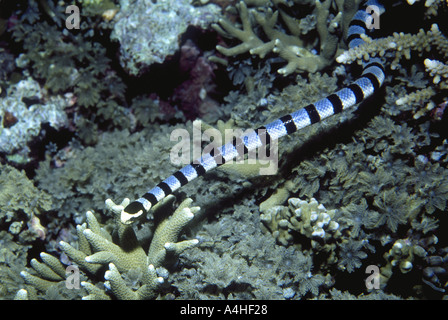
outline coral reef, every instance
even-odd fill
[[[212,61],[208,59],[210,52],[203,52],[193,40],[188,39],[180,46],[179,59],[176,63],[178,70],[172,94],[166,98],[159,97],[154,93],[135,98],[132,107],[138,123],[145,126],[156,121],[165,121],[173,119],[184,119],[193,120],[198,117],[215,121],[221,114],[218,103],[215,98],[216,94],[215,72],[217,67]]]
[[[269,232],[271,232],[278,243],[287,246],[293,245],[303,251],[309,250],[314,255],[318,255],[325,251],[327,267],[335,263],[340,270],[346,270],[350,273],[362,265],[361,260],[366,258],[367,254],[360,250],[366,247],[367,242],[364,240],[355,240],[354,238],[360,235],[353,233],[351,239],[345,236],[350,225],[336,210],[328,210],[313,198],[308,201],[305,201],[298,198],[289,198],[287,201],[288,206],[273,206],[263,210],[260,219]],[[270,200],[268,199],[263,204]]]
[[[212,117],[216,119],[219,114],[218,110],[219,106],[217,102],[210,95],[215,89],[216,85],[213,80],[216,67],[214,63],[209,60],[206,55],[202,54],[195,44],[191,40],[187,40],[180,48],[180,55],[179,68],[181,72],[188,75],[188,79],[185,81],[174,90],[173,97],[174,103],[176,103],[186,116],[187,119],[195,119],[199,116],[205,119]]]
[[[384,56],[387,51],[391,51],[394,58],[391,64],[391,69],[397,69],[400,60],[404,57],[407,59],[411,59],[411,50],[417,50],[421,56],[422,53],[430,50],[431,46],[433,46],[443,54],[445,53],[448,47],[448,42],[439,29],[437,24],[433,24],[430,31],[425,32],[422,28],[418,33],[414,35],[402,33],[395,33],[391,36],[378,39],[373,39],[366,35],[361,36],[365,43],[361,45],[346,51],[337,58],[337,62],[342,63],[349,63],[356,61],[369,60],[369,57]]]
[[[191,5],[192,0],[161,0],[154,2],[143,0],[122,0],[120,3],[120,10],[115,17],[115,23],[111,38],[120,42],[120,60],[123,67],[131,74],[136,75],[140,73],[149,66],[155,63],[163,63],[168,55],[173,55],[179,48],[179,37],[186,31],[188,26],[196,26],[202,28],[206,28],[211,23],[217,21],[220,15],[220,8],[213,4],[197,7]]]
[[[66,20],[65,6],[56,4],[51,1],[44,1],[46,10],[40,10],[38,2],[28,1],[27,5],[16,12],[16,17],[10,21],[11,34],[15,42],[20,43],[23,48],[16,59],[17,67],[23,70],[25,74],[29,73],[33,79],[43,81],[45,89],[52,93],[63,94],[70,97],[72,108],[67,112],[71,126],[76,127],[81,134],[88,128],[92,131],[91,127],[99,123],[111,123],[115,126],[127,127],[130,121],[127,110],[123,107],[125,103],[124,98],[125,85],[123,81],[112,68],[105,46],[95,39],[95,35],[102,35],[113,26],[103,22],[101,17],[89,14],[89,10],[83,10],[83,17],[86,21],[80,24],[79,32],[70,32],[66,29],[60,27]],[[47,20],[48,15],[54,23]],[[77,115],[84,114],[86,119]]]
[[[21,0],[0,14],[0,101],[2,138],[0,160],[0,299],[316,299],[447,299],[448,277],[447,203],[448,199],[448,154],[446,80],[447,51],[442,1],[395,1],[397,8],[385,0],[386,12],[396,10],[422,17],[399,26],[381,22],[382,38],[365,38],[367,45],[342,53],[342,40],[350,17],[360,1],[282,1],[249,0],[239,3],[213,1],[226,8],[226,18],[217,22],[217,5],[195,6],[192,1],[123,1],[95,0],[78,1],[84,17],[79,31],[62,28],[66,14],[60,0],[33,1]],[[134,199],[180,168],[169,160],[175,142],[169,138],[174,130],[185,129],[190,136],[180,144],[187,149],[213,142],[205,131],[198,137],[193,134],[199,126],[222,133],[227,129],[254,129],[330,94],[355,79],[359,67],[354,63],[380,56],[388,74],[378,94],[353,110],[349,110],[280,140],[273,155],[278,157],[278,171],[268,176],[260,176],[246,164],[228,164],[184,186],[176,195],[180,202],[170,198],[133,225],[123,225],[116,219],[127,200],[118,205],[109,200],[105,211],[103,199]],[[157,78],[148,67],[156,63],[175,80],[168,97],[149,90],[144,79]],[[185,30],[189,24],[209,28],[210,20],[218,23],[207,35],[220,45],[218,50],[205,51]],[[220,79],[211,79],[215,60],[226,64],[217,68],[228,76],[233,86],[223,99],[210,101],[215,89],[228,90]],[[44,138],[33,161],[28,161],[28,144],[36,136],[21,128],[15,136],[5,134],[27,125]],[[380,290],[366,288],[366,267],[374,265],[380,272]],[[69,275],[78,267],[80,289],[67,289]],[[50,137],[39,131],[44,122],[53,123],[56,134]],[[110,40],[111,31],[122,29],[121,49]],[[169,55],[180,57],[175,71],[164,66]],[[130,81],[121,68],[120,62],[135,74]],[[148,24],[173,19],[150,30]],[[71,136],[62,138],[61,126],[67,127]],[[130,50],[138,50],[142,56],[129,56]],[[166,30],[176,22],[181,28]],[[32,116],[32,110],[39,110],[39,116]],[[139,81],[140,91],[132,86]],[[35,93],[19,93],[26,89]]]
[[[0,233],[0,297],[3,299],[13,299],[17,291],[23,286],[24,282],[20,276],[19,272],[25,268],[28,262],[27,259],[27,252],[32,245],[20,243],[14,239],[14,235],[3,229]]]
[[[64,163],[60,166],[54,166],[53,163],[58,160],[50,157],[41,162],[40,166],[37,170],[35,180],[42,189],[51,194],[54,199],[52,209],[57,211],[62,216],[71,217],[77,220],[81,213],[94,208],[101,208],[105,198],[110,197],[117,198],[136,195],[142,192],[149,184],[154,183],[170,173],[177,167],[168,161],[171,146],[170,139],[170,131],[181,127],[167,125],[130,135],[128,130],[118,131],[102,134],[94,147],[83,148],[79,142],[73,142],[65,152]],[[165,154],[168,166],[161,168],[159,164],[161,154]],[[157,143],[147,143],[157,136],[160,137]],[[110,159],[118,159],[122,160],[113,163],[111,168]],[[126,176],[121,176],[118,172],[126,173]],[[61,156],[61,151],[56,156]]]

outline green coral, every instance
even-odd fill
[[[52,165],[54,160],[49,157],[40,163],[35,180],[41,188],[53,196],[53,209],[66,216],[79,216],[79,212],[85,212],[91,208],[101,208],[106,197],[121,198],[128,196],[136,197],[146,189],[148,185],[153,184],[171,174],[177,168],[167,160],[167,165],[161,168],[159,164],[160,156],[164,154],[169,158],[170,148],[173,144],[169,140],[169,132],[177,127],[164,126],[157,129],[151,128],[131,135],[128,130],[109,132],[101,135],[97,144],[93,147],[81,148],[78,143],[74,142],[66,149],[66,159],[62,167],[56,168]],[[110,159],[118,159],[111,163]]]
[[[46,192],[35,187],[32,181],[28,179],[24,171],[20,171],[8,165],[4,165],[0,164],[0,224],[5,228],[9,228],[10,232],[14,234],[20,234],[22,240],[28,239],[27,241],[33,240],[37,237],[45,238],[45,230],[40,224],[38,216],[50,210],[52,206],[52,197]],[[23,229],[27,225],[29,230]]]
[[[379,211],[378,219],[376,223],[376,226],[386,225],[392,232],[396,232],[399,225],[407,223],[409,219],[412,220],[420,210],[423,201],[415,197],[410,197],[407,194],[396,189],[388,189],[375,196],[373,206]]]
[[[101,289],[84,275],[81,283],[83,290],[78,295],[84,295],[83,299],[109,299],[113,296],[118,299],[150,299],[156,297],[158,288],[164,279],[158,276],[156,269],[163,266],[167,266],[183,251],[198,244],[198,240],[186,240],[178,242],[179,235],[199,210],[199,207],[191,207],[192,199],[185,199],[173,213],[171,217],[166,217],[170,212],[175,200],[174,196],[169,196],[161,203],[154,207],[155,215],[163,215],[163,220],[158,224],[147,253],[139,242],[132,226],[120,223],[120,215],[124,207],[129,203],[129,199],[125,199],[121,204],[117,205],[110,200],[105,202],[115,216],[115,230],[113,235],[108,232],[101,226],[93,213],[89,211],[86,214],[87,223],[77,226],[78,242],[76,246],[62,241],[60,245],[65,254],[82,270],[89,276],[94,275],[99,276],[103,266],[108,266],[108,270],[104,273],[105,289]],[[58,259],[46,253],[41,253],[42,264],[35,259],[31,261],[32,271],[22,271],[21,275],[32,290],[30,298],[40,297],[34,292],[47,294],[62,282],[66,282],[66,269]],[[139,279],[137,288],[130,287],[127,278],[133,274],[137,274]]]
[[[71,290],[66,287],[66,268],[57,258],[44,252],[41,252],[40,256],[43,262],[40,262],[36,259],[32,259],[30,263],[32,268],[29,272],[24,270],[20,272],[21,277],[22,277],[27,285],[26,289],[21,289],[22,291],[17,292],[16,298],[32,300],[38,299],[41,294],[45,294],[45,297],[51,299],[52,296],[68,299],[80,298],[81,294],[86,293],[83,291],[75,290]]]
[[[338,2],[335,16],[330,19],[330,13],[333,0],[328,0],[321,2],[316,0],[314,12],[316,23],[315,27],[319,40],[319,54],[312,53],[313,45],[309,39],[302,34],[308,33],[302,21],[290,15],[295,9],[275,5],[274,11],[267,2],[248,10],[246,3],[242,1],[236,4],[242,24],[242,28],[235,27],[232,22],[222,19],[212,27],[225,37],[239,39],[241,43],[229,49],[222,46],[217,46],[217,50],[227,56],[233,56],[248,52],[252,55],[256,55],[262,58],[272,52],[276,54],[287,61],[287,65],[277,71],[283,75],[288,75],[294,72],[314,72],[322,70],[333,62],[338,48],[339,37],[338,33],[342,24],[346,28],[345,21],[355,13],[358,3],[351,1],[343,6]],[[259,26],[263,31],[263,35],[256,34]]]
[[[315,265],[311,255],[292,246],[286,247],[277,245],[271,234],[265,234],[260,228],[260,218],[258,212],[258,206],[252,201],[244,200],[242,204],[233,206],[222,211],[216,221],[209,222],[202,227],[198,234],[202,241],[200,245],[184,253],[182,259],[184,269],[172,277],[172,284],[180,294],[179,298],[186,299],[300,299],[316,296],[331,284],[331,276],[319,269],[319,265]]]
[[[27,265],[27,253],[31,246],[29,245],[20,244],[11,233],[3,230],[0,233],[0,299],[12,299],[14,296],[16,291],[23,287],[23,280],[20,276],[19,272]]]

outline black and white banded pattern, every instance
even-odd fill
[[[129,223],[135,218],[146,212],[165,197],[189,182],[211,170],[237,157],[241,157],[262,146],[266,146],[272,141],[293,133],[307,126],[311,125],[340,112],[359,103],[379,89],[383,83],[385,76],[383,67],[379,61],[373,59],[367,63],[365,63],[361,77],[348,86],[324,98],[297,111],[282,117],[239,138],[235,138],[233,141],[213,150],[195,161],[179,170],[135,201],[126,206],[121,214],[121,218],[124,223]],[[369,16],[365,9],[369,5],[379,6],[378,1],[370,0],[354,15],[348,29],[347,42],[350,49],[364,43],[360,35],[366,32],[366,22]]]

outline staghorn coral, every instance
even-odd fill
[[[129,203],[129,199],[125,199],[119,206],[108,199],[105,204],[115,215],[116,228],[113,235],[109,233],[101,226],[93,213],[89,211],[86,213],[87,223],[77,226],[78,238],[78,245],[74,246],[62,241],[60,245],[65,254],[83,271],[87,274],[81,283],[83,289],[79,294],[85,295],[82,299],[109,299],[113,296],[118,299],[151,299],[157,295],[157,289],[164,280],[157,274],[156,269],[173,261],[183,251],[198,244],[198,240],[186,240],[178,242],[179,235],[183,229],[199,210],[199,207],[191,207],[192,199],[187,199],[182,202],[170,217],[166,217],[173,205],[175,199],[173,195],[154,208],[156,215],[162,215],[162,220],[156,229],[147,254],[140,244],[132,227],[121,223],[119,217],[124,207]],[[32,270],[22,271],[21,275],[29,286],[34,290],[48,294],[48,291],[66,281],[66,269],[58,259],[46,253],[41,253],[42,264],[35,259],[31,261]],[[86,277],[94,275],[99,276],[103,266],[108,266],[108,270],[104,274],[105,288],[101,289]],[[130,287],[128,279],[134,278],[136,273],[139,280]],[[30,298],[40,297],[33,290]],[[19,296],[24,296],[22,291]]]
[[[445,0],[425,0],[425,4],[426,10],[425,15],[428,16],[437,16],[439,8],[448,5],[448,2]],[[408,4],[412,5],[417,2],[419,2],[422,0],[407,0]]]
[[[425,58],[424,62],[426,69],[430,74],[430,75],[434,77],[433,79],[433,83],[435,84],[439,84],[440,82],[440,85],[439,85],[441,89],[447,89],[448,87],[447,78],[448,80],[448,66],[441,62],[436,60],[426,59]],[[442,79],[443,77],[443,81],[441,81]]]
[[[430,86],[411,93],[395,101],[397,105],[414,104],[422,104],[426,103],[426,107],[419,110],[414,114],[414,119],[417,119],[426,113],[432,112],[434,114],[434,118],[440,120],[447,103],[446,99],[440,104],[438,109],[434,102],[430,101],[430,98],[434,96],[438,90],[444,90],[448,89],[447,79],[448,77],[448,67],[442,62],[436,60],[426,59],[425,58],[424,63],[426,71],[433,77],[433,83],[435,87]]]
[[[232,48],[228,48],[218,45],[217,50],[226,56],[233,56],[248,52],[252,55],[256,55],[262,58],[272,52],[276,54],[288,62],[286,66],[277,70],[280,74],[286,76],[295,72],[318,72],[332,63],[337,51],[339,39],[338,33],[341,27],[341,21],[344,17],[343,9],[347,9],[345,16],[350,16],[356,9],[357,5],[353,2],[353,8],[339,7],[336,15],[330,18],[330,12],[331,0],[322,1],[315,1],[316,30],[320,41],[319,54],[312,53],[313,49],[301,36],[304,32],[303,27],[296,18],[292,17],[280,7],[276,7],[274,12],[270,7],[256,7],[249,10],[244,0],[235,5],[239,12],[242,25],[242,29],[237,28],[230,22],[224,19],[220,19],[219,24],[212,24],[213,28],[226,37],[236,38],[242,42]],[[291,34],[279,30],[279,15]],[[263,30],[264,36],[256,34],[254,22]],[[262,39],[265,35],[267,40]]]

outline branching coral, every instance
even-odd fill
[[[338,8],[339,12],[330,19],[330,12],[331,0],[322,1],[315,1],[315,14],[317,22],[316,27],[320,42],[320,54],[312,53],[312,47],[308,46],[305,40],[300,38],[303,31],[298,19],[292,17],[279,7],[275,12],[270,8],[262,8],[248,9],[246,3],[242,1],[236,5],[239,12],[242,25],[242,29],[237,28],[230,22],[223,19],[219,20],[219,24],[212,25],[218,32],[226,37],[238,38],[242,43],[231,48],[226,48],[222,46],[217,46],[217,50],[228,57],[248,52],[252,55],[256,55],[263,59],[268,54],[273,52],[288,62],[286,66],[278,70],[279,73],[286,76],[294,72],[315,72],[323,69],[332,63],[338,47],[340,26],[344,8]],[[264,32],[264,36],[256,34],[256,27],[252,24],[254,19]],[[280,26],[279,15],[291,34],[281,31]]]
[[[425,59],[424,63],[427,71],[431,74],[430,75],[434,77],[433,79],[433,83],[435,84],[439,84],[440,82],[440,88],[443,89],[447,89],[448,87],[447,78],[448,80],[448,66],[441,62],[436,60],[426,59]]]
[[[365,43],[346,51],[335,60],[341,63],[350,63],[357,60],[359,63],[363,60],[369,61],[369,57],[384,56],[388,51],[392,52],[393,59],[390,67],[395,70],[398,66],[400,61],[403,57],[410,59],[412,50],[418,51],[420,55],[424,52],[429,51],[431,47],[433,47],[446,56],[448,51],[448,41],[440,31],[437,24],[433,24],[430,31],[425,32],[422,28],[418,33],[414,35],[402,33],[395,33],[391,36],[383,38],[375,39],[375,40],[366,35],[361,36]]]
[[[119,217],[124,207],[129,203],[129,199],[125,199],[121,204],[117,205],[110,200],[106,201],[107,206],[115,214],[116,226],[115,233],[111,235],[101,226],[93,213],[89,211],[85,214],[88,223],[76,226],[79,238],[77,248],[65,242],[60,243],[62,250],[78,267],[89,275],[98,275],[104,265],[109,267],[104,275],[105,283],[105,289],[101,289],[87,280],[80,283],[88,294],[84,299],[108,299],[111,295],[118,299],[151,299],[157,295],[157,289],[164,279],[157,275],[156,269],[171,262],[183,251],[199,243],[197,239],[177,242],[179,235],[183,229],[199,210],[199,207],[191,207],[192,199],[185,199],[174,212],[171,217],[166,217],[175,200],[174,196],[170,196],[154,209],[156,214],[164,217],[163,221],[157,227],[147,254],[138,241],[132,226],[122,224]],[[43,263],[33,260],[31,272],[23,270],[21,274],[27,284],[34,288],[39,292],[46,292],[60,281],[65,281],[66,268],[56,258],[43,252],[41,256]],[[128,286],[126,276],[137,272],[139,279],[137,287],[133,282],[133,288]]]

